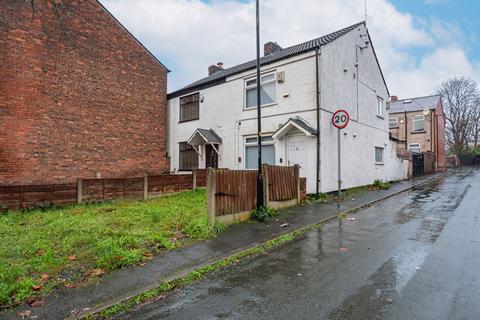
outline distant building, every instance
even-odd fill
[[[365,23],[359,23],[316,39],[286,48],[281,47],[272,41],[264,45],[264,55],[261,59],[262,147],[263,163],[279,165],[300,165],[300,175],[307,178],[307,191],[314,194],[318,184],[320,192],[328,192],[337,189],[337,131],[331,123],[332,113],[337,109],[346,109],[351,117],[350,124],[341,133],[343,177],[343,189],[373,183],[375,179],[392,180],[406,179],[408,169],[408,161],[397,158],[395,142],[389,140],[388,117],[386,104],[390,96]],[[222,63],[208,67],[208,76],[168,95],[169,129],[169,150],[172,171],[188,171],[194,168],[216,167],[234,169],[257,169],[257,157],[256,60],[252,60],[224,70]],[[315,180],[318,168],[319,180]]]
[[[78,178],[103,178],[142,175],[146,173],[161,173],[169,170],[166,146],[166,113],[167,69],[149,52],[96,0],[69,1],[10,1],[1,0],[0,11],[0,185],[68,182],[74,182]]]
[[[422,97],[399,100],[394,97],[390,103],[389,118],[389,126],[392,137],[398,140],[397,147],[399,151],[404,150],[408,150],[414,153],[432,153],[435,158],[436,171],[446,171],[445,142],[445,116],[441,96],[437,95],[432,96]]]

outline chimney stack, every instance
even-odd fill
[[[208,70],[208,74],[209,76],[219,71],[223,70],[223,62],[218,62],[217,65],[213,65],[209,66]]]
[[[275,42],[268,42],[264,44],[264,56],[267,56],[278,52],[282,50],[282,47]]]

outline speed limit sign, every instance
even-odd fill
[[[344,128],[348,125],[350,117],[347,111],[343,110],[340,109],[335,112],[332,117],[332,122],[333,126],[339,129],[343,129]]]

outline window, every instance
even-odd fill
[[[272,73],[261,77],[261,104],[262,106],[270,104],[275,103],[276,99],[276,74]],[[245,97],[246,102],[245,109],[254,108],[257,106],[257,92],[256,79],[253,79],[245,81]]]
[[[394,128],[398,127],[398,118],[396,117],[390,117],[389,120],[389,128]]]
[[[421,153],[421,151],[420,144],[416,143],[412,143],[414,144],[409,144],[408,149],[410,151],[413,153]]]
[[[412,131],[415,132],[420,132],[425,130],[424,123],[424,116],[422,115],[414,115],[412,118]]]
[[[377,97],[377,116],[382,117],[383,117],[384,111],[384,101],[381,97]]]
[[[384,148],[379,147],[375,147],[375,162],[378,163],[383,163],[383,158]]]
[[[196,93],[191,95],[185,96],[180,98],[180,122],[184,122],[188,121],[197,120],[199,119],[199,93]]]
[[[245,137],[245,169],[258,169],[258,152],[257,137]],[[275,154],[274,139],[270,136],[262,137],[262,157],[263,163],[268,164],[275,164]]]
[[[193,146],[189,144],[186,142],[183,142],[179,143],[179,170],[185,171],[186,170],[191,170],[197,168],[198,168],[198,155]]]

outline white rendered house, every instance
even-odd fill
[[[397,157],[395,143],[389,139],[389,130],[387,104],[389,93],[365,24],[363,22],[322,37],[284,49],[272,42],[265,44],[265,56],[261,58],[262,119],[263,163],[282,165],[300,164],[301,176],[307,177],[307,189],[309,193],[333,191],[337,188],[337,130],[332,126],[331,119],[333,112],[338,109],[348,110],[351,119],[348,127],[342,130],[341,138],[342,150],[342,188],[348,188],[372,183],[375,179],[398,180],[407,178],[408,162]],[[168,150],[171,161],[171,171],[177,172],[209,167],[236,169],[257,169],[256,64],[253,60],[225,70],[221,64],[209,68],[209,76],[168,95]]]

